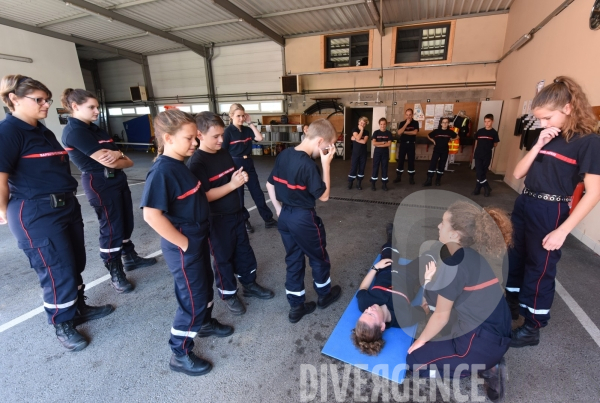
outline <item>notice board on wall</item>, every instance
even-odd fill
[[[467,116],[471,119],[471,129],[468,135],[472,137],[476,131],[476,126],[479,119],[480,102],[457,102],[453,104],[453,115],[457,115],[460,110],[464,111]],[[426,120],[419,121],[420,130],[418,136],[427,137],[428,135],[433,129],[429,130],[425,130],[425,126]],[[420,102],[426,111],[432,108],[427,105],[432,105],[441,104],[450,105],[450,103],[436,102]],[[404,106],[404,111],[410,108],[414,110],[414,103],[406,103]],[[400,121],[404,121],[404,113],[400,120]],[[446,110],[448,110],[450,106],[446,106]],[[435,106],[432,107],[435,111]],[[425,116],[425,119],[429,118]]]

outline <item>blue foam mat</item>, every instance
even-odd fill
[[[402,383],[405,376],[405,368],[407,351],[413,341],[417,329],[417,325],[402,329],[396,328],[389,328],[383,333],[384,347],[378,356],[371,356],[361,353],[353,344],[350,338],[351,332],[361,314],[355,294],[330,336],[321,353],[396,382]],[[413,303],[420,301],[423,292],[419,292]],[[400,259],[399,264],[406,264],[411,261]],[[375,263],[380,260],[380,255],[375,259]]]

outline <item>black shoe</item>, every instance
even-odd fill
[[[315,311],[316,307],[316,302],[308,302],[301,305],[291,307],[290,309],[288,318],[291,323],[296,323],[301,320],[302,317]]]
[[[484,193],[484,197],[489,197],[492,190],[488,183],[486,182],[483,188]]]
[[[331,305],[333,303],[338,300],[341,295],[341,287],[338,285],[334,285],[336,286],[331,287],[330,293],[324,296],[319,296],[317,303],[318,308],[320,309],[324,309]]]
[[[278,226],[278,221],[273,218],[269,219],[271,220],[265,221],[265,228],[268,229],[273,228],[277,228]]]
[[[245,314],[246,310],[246,307],[236,294],[230,298],[225,300],[226,305],[229,310],[232,314],[237,315],[237,316]]]
[[[109,270],[111,277],[111,283],[114,289],[119,293],[127,293],[131,292],[134,288],[133,286],[127,279],[123,269],[123,265],[120,259],[116,259],[109,262],[105,263],[105,267]]]
[[[508,374],[504,357],[503,357],[497,365],[487,370],[483,371],[481,375],[485,379],[484,383],[487,395],[490,400],[495,403],[498,403],[503,401],[505,393],[505,389],[508,378]]]
[[[245,226],[247,233],[253,233],[254,231],[254,229],[248,220],[245,221]]]
[[[415,174],[410,174],[409,177],[409,184],[413,185],[415,184],[414,175]]]
[[[255,282],[248,284],[242,284],[244,297],[255,297],[261,299],[270,299],[274,297],[274,292],[268,289],[263,287]]]
[[[362,180],[360,178],[358,181],[357,179],[357,184],[356,188],[359,190],[362,190],[361,184]]]
[[[376,191],[376,189],[375,182],[371,182],[371,189],[372,191]]]
[[[347,187],[349,190],[352,189],[353,185],[353,181],[348,181],[348,185]]]
[[[395,183],[399,183],[401,182],[401,178],[402,174],[397,174],[397,176],[394,180],[393,182]]]
[[[126,254],[122,255],[123,262],[125,271],[131,271],[140,268],[151,266],[158,262],[157,261],[156,258],[144,258],[140,257],[134,250],[133,252]]]
[[[435,185],[437,186],[441,186],[441,176],[438,175],[436,178]]]
[[[388,183],[384,182],[382,184],[382,190],[384,191],[388,191],[387,184]]]
[[[422,187],[427,187],[432,186],[432,177],[428,176],[425,183],[423,183]]]
[[[519,298],[518,300],[519,295],[518,293],[508,292],[506,292],[506,300],[509,306],[511,314],[512,320],[518,320],[519,318],[520,313],[519,302]]]
[[[393,223],[390,223],[386,224],[386,232],[387,242],[390,243],[392,242],[393,230]]]
[[[66,349],[73,352],[83,350],[89,343],[75,328],[73,321],[68,321],[54,325],[56,332],[56,336],[59,341]]]
[[[539,344],[539,329],[527,323],[527,320],[522,326],[516,329],[512,330],[510,347],[517,348],[529,346],[535,346]]]
[[[85,301],[88,297],[83,295],[83,292],[79,292],[77,303],[77,308],[75,316],[73,320],[74,326],[78,326],[91,320],[99,319],[108,315],[116,309],[112,305],[92,306],[87,305]]]
[[[197,357],[192,351],[188,355],[184,355],[180,356],[175,354],[173,354],[170,360],[169,366],[171,370],[177,372],[181,372],[187,375],[194,376],[199,376],[204,375],[210,372],[212,368],[212,364],[204,359]]]
[[[471,194],[474,195],[479,195],[480,193],[481,187],[478,183],[475,188],[472,192]]]
[[[201,329],[198,331],[197,336],[202,338],[212,336],[221,337],[225,337],[229,336],[234,333],[234,328],[231,326],[222,324],[215,319],[216,318],[212,318],[209,322],[202,325]]]

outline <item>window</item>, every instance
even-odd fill
[[[136,112],[135,108],[122,108],[122,114],[125,115],[135,115],[136,113]]]
[[[136,107],[136,114],[141,115],[148,114],[152,113],[150,111],[150,107]]]
[[[232,104],[233,103],[220,103],[219,106],[220,113],[229,113],[229,110]]]
[[[256,112],[261,110],[260,107],[261,106],[257,103],[242,103],[243,108],[244,106],[245,111],[249,113],[252,112]]]
[[[451,23],[444,23],[446,24],[430,25],[418,27],[396,28],[396,45],[394,61],[395,64],[420,62],[441,61],[447,60],[449,55],[449,46],[451,30]]]
[[[262,112],[283,112],[282,104],[281,100],[276,102],[261,102],[260,107]]]
[[[109,115],[114,116],[121,116],[123,114],[121,108],[109,108],[108,111]]]
[[[338,68],[343,67],[366,66],[369,64],[369,56],[370,32],[325,37],[325,68]]]
[[[191,106],[187,105],[179,105],[175,107],[184,112],[191,113]]]
[[[203,112],[211,110],[210,109],[208,104],[201,104],[197,105],[192,105],[192,113],[198,113]]]

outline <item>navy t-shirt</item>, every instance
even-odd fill
[[[161,154],[156,160],[148,173],[141,201],[140,207],[148,207],[161,210],[173,225],[189,223],[202,223],[208,220],[209,207],[205,192],[201,189],[202,183],[190,171],[183,162]]]
[[[71,174],[68,153],[61,146],[53,133],[42,124],[38,122],[37,127],[32,126],[8,113],[5,119],[0,122],[0,172],[9,173],[8,184],[12,197],[23,199],[39,199],[53,193],[73,193],[77,188],[78,183]]]
[[[199,149],[187,160],[187,165],[191,172],[199,179],[202,184],[202,191],[207,192],[211,189],[220,187],[229,183],[234,172],[235,168],[232,158],[227,151],[221,149],[214,153],[209,153]],[[241,207],[239,196],[237,191],[232,191],[223,197],[213,201],[209,202],[211,214],[232,214],[238,212]]]
[[[278,202],[288,206],[306,208],[314,208],[317,200],[326,190],[326,186],[319,173],[316,164],[306,152],[302,151],[298,151],[293,148],[288,148],[283,151],[277,156],[274,167],[268,179],[269,184],[274,185]]]
[[[434,147],[434,151],[444,153],[449,153],[449,141],[452,139],[457,137],[457,133],[449,129],[443,130],[445,129],[436,129],[429,133],[429,138],[433,139],[436,142]]]
[[[415,143],[416,138],[416,134],[408,135],[410,134],[402,133],[400,137],[400,141],[402,142]],[[405,130],[405,131],[409,131],[413,129],[419,130],[419,122],[413,119],[407,126]],[[401,128],[405,126],[406,120],[400,122],[398,127]]]
[[[489,130],[483,128],[479,129],[475,135],[475,140],[477,140],[477,148],[475,149],[474,156],[476,158],[484,158],[491,157],[492,151],[494,147],[494,144],[499,142],[498,132],[493,128]]]
[[[436,301],[432,299],[440,295],[453,302],[453,310],[456,314],[456,320],[452,325],[453,334],[465,334],[480,326],[490,332],[502,337],[509,337],[511,332],[511,316],[509,308],[498,280],[485,258],[472,248],[465,247],[460,249],[450,256],[443,259],[437,260],[437,269],[433,281],[427,284],[425,295],[430,305],[435,305]]]
[[[352,141],[352,153],[355,154],[359,155],[363,154],[367,155],[367,143],[363,144],[357,142],[353,140]],[[369,137],[369,131],[365,129],[363,129],[363,133],[361,139],[362,140]],[[360,129],[357,127],[351,132],[354,133],[360,133]]]
[[[234,124],[230,124],[224,131],[222,148],[228,151],[232,157],[237,157],[250,156],[252,152],[252,142],[255,138],[254,130],[247,126],[242,126],[240,131]]]
[[[373,133],[372,137],[372,141],[383,142],[387,142],[392,140],[392,136],[391,132],[387,130],[383,132],[379,130],[375,130]],[[389,153],[389,147],[376,147],[374,151],[374,152],[378,152]]]
[[[62,138],[62,142],[68,152],[71,159],[81,172],[86,172],[103,171],[104,166],[89,156],[102,149],[106,149],[115,151],[119,151],[113,140],[108,134],[93,123],[89,125],[79,119],[68,117],[68,123],[63,130]]]
[[[600,175],[600,137],[597,133],[583,136],[575,134],[567,144],[563,136],[556,137],[543,147],[532,164],[525,179],[525,186],[534,191],[553,195],[568,196],[573,195],[576,186],[583,178],[586,173]]]

